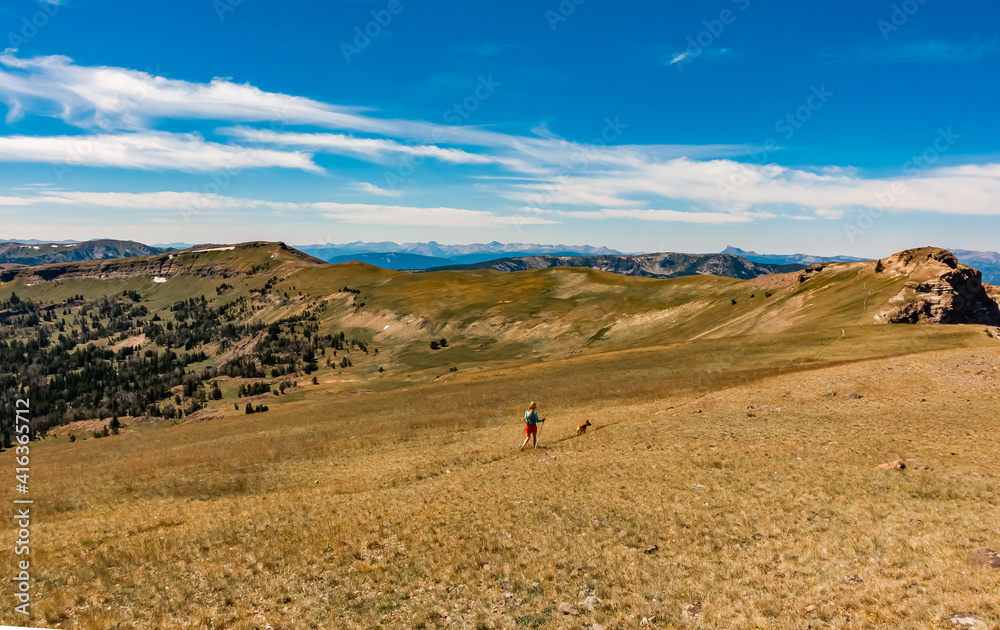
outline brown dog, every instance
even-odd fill
[[[586,433],[587,427],[592,426],[589,420],[584,423],[579,425],[577,429],[576,436],[580,436]]]

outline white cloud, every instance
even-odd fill
[[[224,210],[270,210],[288,214],[301,213],[357,224],[435,227],[485,227],[552,224],[557,222],[541,218],[518,215],[508,216],[496,214],[492,212],[445,207],[422,207],[391,205],[329,202],[281,202],[231,197],[215,194],[167,191],[136,193],[68,191],[52,190],[34,196],[0,197],[0,206],[23,207],[53,205],[153,212],[182,212],[189,211],[204,212]]]
[[[994,164],[929,169],[905,176],[889,178],[863,178],[846,171],[839,174],[825,174],[773,165],[755,165],[726,160],[699,161],[677,159],[659,163],[641,164],[629,169],[610,169],[597,174],[564,178],[557,182],[514,183],[509,186],[508,198],[538,206],[584,205],[627,208],[634,207],[636,197],[653,200],[658,198],[695,203],[726,213],[745,213],[750,210],[767,211],[786,206],[810,209],[821,217],[835,218],[847,210],[880,205],[891,211],[912,211],[975,215],[1000,215],[1000,165]]]
[[[502,163],[506,160],[488,155],[480,155],[453,148],[444,148],[433,145],[408,145],[389,139],[356,137],[343,134],[321,133],[286,133],[242,127],[220,129],[220,132],[245,142],[270,145],[304,147],[311,150],[354,155],[384,162],[389,155],[400,154],[425,158],[429,157],[445,162],[460,164],[481,164]]]
[[[367,182],[355,182],[354,187],[361,191],[370,194],[391,197],[398,197],[402,195],[402,191],[400,190],[382,188]]]
[[[206,141],[196,134],[149,133],[106,134],[73,136],[0,136],[0,162],[42,162],[64,167],[85,166],[113,167],[148,170],[177,170],[189,172],[204,172],[255,167],[278,167],[298,169],[318,173],[323,171],[311,161],[311,154],[225,145]]]
[[[721,223],[736,223],[778,216],[837,219],[854,209],[880,204],[895,212],[913,211],[986,216],[1000,214],[1000,164],[912,169],[901,177],[870,178],[849,167],[788,168],[774,164],[750,164],[731,159],[749,152],[743,145],[643,145],[614,143],[633,138],[627,121],[607,119],[591,143],[568,142],[541,125],[534,136],[513,135],[469,126],[452,126],[422,121],[378,118],[372,111],[262,90],[223,78],[196,84],[123,68],[77,66],[70,58],[56,56],[21,59],[9,51],[0,56],[0,95],[8,104],[11,120],[30,114],[56,117],[89,133],[77,136],[0,136],[0,161],[188,171],[195,172],[254,167],[283,167],[321,173],[312,153],[338,153],[377,163],[404,158],[422,158],[458,166],[502,166],[506,176],[484,175],[483,168],[469,169],[483,190],[525,207],[516,217],[463,209],[326,203],[322,211],[341,220],[440,226],[501,225],[538,221],[553,211],[569,212],[566,217]],[[160,120],[210,120],[229,124],[221,130],[233,144],[208,141],[198,135],[151,131]],[[388,197],[400,196],[399,192],[360,182],[354,186],[366,193]],[[170,198],[117,198],[121,204],[166,204]],[[293,125],[339,130],[346,133],[287,131]],[[316,204],[292,204],[287,208],[321,210]],[[201,195],[198,199],[225,205],[232,202]],[[271,129],[253,129],[254,123],[271,123]],[[91,199],[93,203],[112,204],[114,198]],[[14,197],[0,198],[0,205],[10,205]],[[708,54],[732,54],[726,48]],[[681,52],[670,63],[688,58]],[[54,199],[68,198],[52,191]]]

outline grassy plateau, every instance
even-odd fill
[[[259,248],[240,267],[277,260],[267,271],[229,276],[232,292],[216,295],[219,277],[184,270],[159,283],[147,277],[67,277],[39,283],[24,276],[0,286],[0,294],[44,301],[82,293],[87,300],[135,289],[152,312],[163,312],[173,301],[203,294],[218,303],[246,295],[273,275],[280,280],[251,316],[263,321],[321,305],[320,331],[346,330],[369,343],[372,353],[351,350],[353,367],[324,366],[280,395],[264,394],[269,412],[245,415],[236,389],[245,379],[219,378],[223,399],[184,419],[125,418],[122,434],[95,440],[86,432],[98,421],[61,427],[32,445],[32,625],[71,628],[701,628],[712,629],[949,628],[952,613],[968,612],[993,628],[1000,620],[1000,569],[972,565],[966,556],[979,547],[1000,548],[1000,347],[996,332],[980,325],[876,325],[872,321],[908,277],[875,272],[875,262],[837,265],[805,278],[792,274],[741,281],[711,276],[652,281],[572,268],[509,273],[475,271],[405,274],[358,264],[318,265],[278,250]],[[519,453],[524,408],[534,399],[543,418],[538,448]],[[12,577],[17,557],[0,554],[0,572]],[[17,530],[5,518],[0,537],[13,542]],[[227,263],[226,252],[213,252],[206,268]],[[7,606],[0,623],[24,623]],[[898,459],[907,467],[882,471],[876,465]],[[431,351],[428,341],[447,337],[448,347]],[[575,428],[588,419],[593,425],[580,437]],[[10,450],[0,460],[14,469]]]

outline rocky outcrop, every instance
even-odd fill
[[[878,323],[912,323],[925,322],[949,324],[969,324],[1000,325],[1000,306],[986,289],[979,270],[959,264],[957,258],[949,251],[937,248],[926,247],[902,252],[877,262],[877,272],[892,275],[905,275],[907,280],[903,289],[886,304],[886,308],[875,318]]]

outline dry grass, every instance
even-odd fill
[[[1000,546],[998,379],[1000,346],[976,327],[870,327],[814,337],[785,336],[721,339],[495,370],[461,371],[448,381],[358,395],[316,386],[283,398],[269,413],[165,427],[138,426],[116,438],[69,443],[64,437],[35,445],[32,482],[39,513],[34,531],[37,625],[83,628],[579,627],[596,622],[608,628],[637,627],[645,617],[653,627],[754,628],[945,628],[948,613],[968,610],[995,624],[1000,618],[996,570],[968,566],[963,557],[974,548]],[[540,401],[545,423],[540,450],[517,454],[521,409],[530,397]],[[561,618],[555,605],[591,596],[600,598],[593,611]],[[699,600],[704,609],[696,622],[682,620],[682,606]],[[908,463],[905,471],[878,471],[874,465],[900,456]],[[587,418],[595,425],[583,438],[572,437],[575,426]],[[4,554],[0,569],[10,576],[13,556]]]

